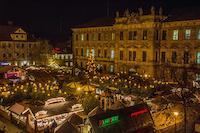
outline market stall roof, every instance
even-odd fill
[[[67,86],[71,88],[75,88],[76,89],[82,86],[79,82],[70,82],[72,83],[68,83]]]
[[[77,130],[79,129],[74,125],[67,121],[65,121],[62,125],[58,126],[54,131],[54,133],[81,133]]]
[[[88,113],[88,117],[91,117],[97,114],[103,113],[104,111],[98,106],[96,107],[91,111]]]
[[[84,121],[83,118],[76,114],[73,114],[69,117],[68,121],[73,124],[75,125],[79,125],[83,124]]]
[[[82,90],[86,92],[93,91],[96,89],[94,86],[90,85],[84,85],[81,87],[81,91]]]
[[[16,103],[10,107],[9,110],[14,113],[20,115],[28,109],[28,108],[18,103]]]
[[[38,117],[35,118],[43,118],[52,116],[57,115],[58,115],[71,112],[71,108],[73,104],[74,106],[75,102],[69,101],[64,101],[66,102],[56,103],[48,105],[35,106],[28,102],[24,103],[26,102],[21,103],[21,105],[23,105],[25,107],[30,109],[33,113],[34,114],[35,114],[40,111],[46,111],[47,113],[41,116],[40,114]]]
[[[109,87],[109,89],[115,91],[119,90],[119,88],[111,87]]]
[[[51,116],[56,115],[67,113],[71,111],[71,106],[75,104],[74,103],[67,101],[65,102],[57,103],[45,106],[33,107],[35,106],[30,107],[33,112],[36,113],[37,113],[37,112],[42,110],[47,111],[47,116]]]

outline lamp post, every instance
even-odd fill
[[[175,133],[176,133],[176,119],[179,114],[178,112],[173,112],[173,113],[175,117]]]

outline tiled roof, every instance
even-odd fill
[[[76,26],[73,28],[81,28],[96,27],[102,27],[109,26],[113,26],[115,22],[115,19],[114,18],[110,18],[106,17],[108,18],[98,18],[93,20],[81,25]]]
[[[3,34],[9,34],[15,32],[19,27],[20,29],[20,27],[9,25],[0,25],[0,33]]]
[[[0,40],[4,41],[8,41],[12,40],[10,36],[10,34],[16,31],[19,27],[14,26],[10,25],[0,25]]]

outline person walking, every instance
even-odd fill
[[[6,125],[4,125],[3,130],[4,133],[8,133],[8,131]]]

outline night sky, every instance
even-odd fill
[[[70,28],[76,25],[82,24],[90,20],[101,17],[107,17],[107,6],[109,1],[109,8],[110,10],[109,15],[113,17],[116,11],[123,11],[128,8],[133,10],[140,7],[149,8],[153,5],[156,7],[162,6],[167,14],[170,10],[184,7],[184,8],[196,6],[200,6],[200,0],[93,0],[51,0],[53,1],[47,0],[0,0],[0,18],[1,16],[0,22],[3,24],[7,23],[7,21],[13,21],[15,25],[20,25],[24,27],[27,31],[38,36],[52,40],[56,41],[67,40],[70,36]]]

